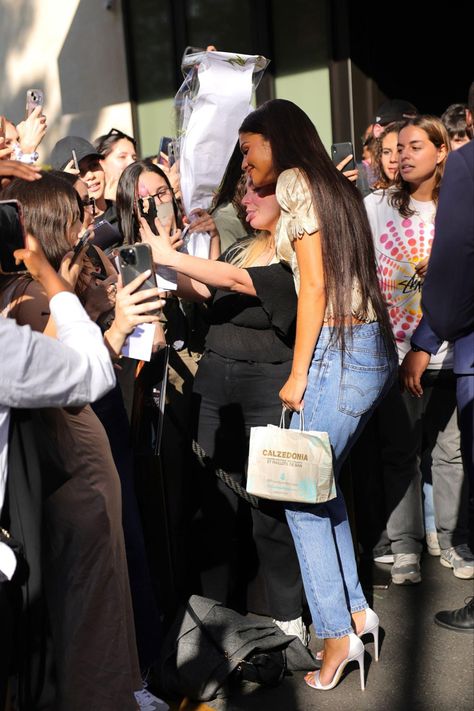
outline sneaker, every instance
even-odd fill
[[[402,553],[394,555],[394,564],[391,570],[391,575],[393,583],[400,585],[407,585],[421,582],[420,563],[420,555],[413,553]]]
[[[435,556],[440,556],[441,551],[438,540],[437,532],[436,531],[432,532],[426,532],[426,540],[427,550],[430,555]]]
[[[285,634],[292,636],[296,636],[300,639],[304,646],[308,646],[310,639],[310,635],[308,630],[301,617],[287,621],[281,621],[273,619],[273,623],[279,627]]]
[[[474,556],[467,544],[460,544],[460,545],[441,550],[440,564],[445,567],[452,568],[455,577],[463,579],[470,579],[474,578]]]
[[[134,692],[134,695],[139,707],[140,711],[169,711],[170,707],[166,702],[155,696],[148,691],[145,682],[142,690]]]
[[[373,561],[378,563],[387,564],[393,564],[394,562],[394,554],[390,553],[386,553],[386,554],[377,555],[373,557]]]

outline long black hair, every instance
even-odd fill
[[[138,182],[141,174],[147,172],[156,174],[162,177],[165,181],[173,196],[173,206],[177,225],[180,226],[180,219],[178,206],[175,199],[171,184],[165,172],[158,166],[148,160],[141,160],[130,164],[123,172],[119,180],[117,189],[116,206],[118,221],[118,227],[124,239],[124,244],[132,244],[140,240],[139,231],[140,225],[137,218],[136,202]]]
[[[370,227],[361,195],[351,182],[334,166],[325,149],[314,125],[304,111],[288,100],[276,99],[268,101],[247,116],[238,132],[259,134],[269,141],[272,152],[273,167],[278,175],[286,169],[299,168],[306,176],[311,192],[320,230],[326,293],[328,300],[339,323],[334,326],[333,337],[344,349],[345,345],[345,315],[351,314],[353,279],[359,282],[361,293],[361,311],[365,314],[371,302],[387,343],[394,341],[386,307],[380,289],[377,277],[375,251]]]

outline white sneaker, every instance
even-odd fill
[[[474,578],[474,556],[467,544],[461,544],[441,551],[440,563],[445,567],[452,568],[455,576],[462,579],[470,579]]]
[[[401,553],[394,556],[395,559],[391,571],[392,582],[399,585],[404,585],[415,584],[421,582],[420,561],[420,555],[412,553]]]
[[[170,708],[168,704],[164,701],[150,693],[146,688],[146,684],[144,684],[143,689],[139,691],[134,692],[135,698],[138,704],[140,711],[169,711]]]
[[[301,617],[287,621],[281,621],[273,619],[273,623],[277,625],[285,634],[292,636],[296,636],[300,639],[304,646],[308,646],[310,639],[310,635],[308,630]]]
[[[385,564],[393,564],[394,562],[394,554],[390,553],[388,553],[384,554],[378,555],[373,558],[373,561],[378,563]]]
[[[437,532],[436,531],[432,532],[426,532],[426,540],[427,550],[430,555],[435,556],[440,556],[441,552],[438,539]]]

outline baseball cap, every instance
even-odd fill
[[[72,150],[75,151],[78,162],[87,156],[91,156],[99,158],[102,157],[91,143],[84,138],[73,136],[67,136],[56,143],[52,151],[50,161],[53,168],[57,170],[63,170],[68,163],[72,160]]]
[[[383,125],[387,125],[391,123],[414,117],[419,113],[416,107],[408,101],[396,99],[392,99],[384,102],[377,108],[373,123]]]

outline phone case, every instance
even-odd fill
[[[337,165],[345,158],[350,154],[354,155],[354,150],[351,142],[343,142],[341,143],[336,143],[331,146],[331,157],[334,164]],[[344,171],[348,170],[352,170],[356,168],[354,157],[353,158],[344,168]]]
[[[42,90],[38,89],[28,89],[26,96],[26,116],[28,117],[33,111],[37,106],[43,106],[44,96]]]
[[[23,249],[26,245],[26,238],[23,220],[22,207],[19,201],[13,199],[9,200],[0,201],[0,273],[7,274],[20,274],[27,273],[24,263],[16,264],[13,254],[16,249]]]
[[[156,206],[156,214],[161,223],[166,222],[171,218],[172,221],[174,217],[174,212],[173,201],[168,202],[160,203]]]
[[[140,274],[147,270],[151,270],[152,274],[141,286],[138,290],[141,291],[152,288],[156,288],[156,281],[154,273],[154,268],[151,249],[149,245],[144,243],[139,243],[132,245],[122,246],[117,250],[119,271],[122,277],[122,281],[124,286],[128,284],[132,281]],[[134,262],[127,261],[127,255],[134,257]]]

